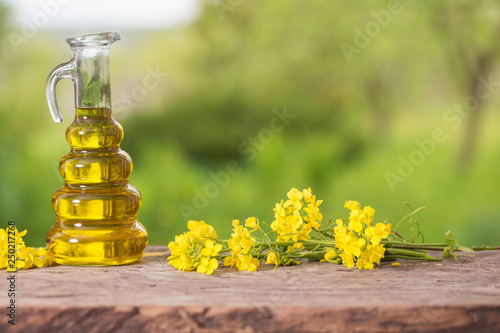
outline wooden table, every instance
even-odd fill
[[[17,308],[15,329],[7,323],[5,315],[0,318],[0,332],[227,332],[486,332],[500,332],[500,251],[480,252],[474,257],[460,256],[458,261],[446,260],[439,264],[403,261],[398,268],[383,262],[381,269],[360,271],[329,263],[306,263],[298,266],[274,268],[268,264],[257,272],[243,272],[219,269],[211,276],[190,272],[179,272],[167,264],[167,247],[150,246],[147,250],[148,254],[137,264],[115,267],[80,267],[60,266],[16,272],[16,302]],[[3,270],[0,297],[0,306],[8,305],[6,277],[10,274]]]

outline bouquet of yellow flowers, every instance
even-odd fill
[[[407,239],[397,232],[398,227],[403,223],[405,229],[415,221],[414,216],[421,208],[414,210],[400,221],[394,231],[390,223],[373,223],[375,211],[371,206],[362,207],[357,201],[347,201],[344,207],[349,210],[349,217],[345,219],[330,220],[324,224],[319,207],[323,201],[316,199],[309,188],[302,191],[292,188],[287,194],[287,200],[282,200],[274,206],[275,220],[269,225],[263,222],[269,230],[265,231],[256,217],[248,217],[243,226],[238,219],[232,221],[233,231],[229,240],[224,240],[220,238],[214,228],[203,221],[188,221],[189,231],[175,237],[175,241],[169,243],[170,255],[169,264],[180,270],[188,271],[195,270],[200,273],[211,274],[218,268],[220,260],[226,267],[235,267],[239,270],[256,271],[260,265],[269,264],[286,266],[299,264],[301,259],[306,258],[310,261],[323,261],[344,265],[349,268],[356,266],[359,269],[372,269],[383,261],[395,261],[400,258],[417,260],[438,261],[443,260],[427,254],[429,250],[443,250],[443,257],[456,257],[455,251],[475,252],[473,250],[459,245],[448,231],[444,243],[419,243],[415,241],[421,236],[420,227],[413,238]]]

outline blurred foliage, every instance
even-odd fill
[[[344,200],[357,200],[376,209],[376,219],[395,223],[408,212],[404,202],[428,207],[417,217],[428,241],[441,241],[450,228],[462,245],[499,244],[500,226],[500,175],[495,168],[500,159],[497,105],[500,101],[497,90],[455,128],[444,118],[445,112],[475,92],[479,76],[499,82],[500,74],[497,68],[500,52],[496,39],[500,25],[500,5],[492,1],[401,2],[399,13],[390,15],[387,24],[376,23],[381,11],[389,11],[387,2],[334,2],[325,0],[308,3],[301,1],[258,1],[205,3],[201,17],[190,26],[169,31],[123,32],[121,41],[111,47],[112,102],[117,102],[141,86],[149,68],[170,73],[142,99],[135,98],[133,105],[114,116],[126,129],[122,146],[135,160],[131,181],[144,195],[139,217],[150,233],[150,244],[166,244],[186,228],[186,218],[202,219],[214,225],[221,235],[228,236],[231,219],[255,216],[271,223],[274,206],[291,187],[304,188],[311,186],[318,198],[326,200],[321,207],[325,218],[345,216]],[[72,117],[73,95],[71,82],[61,81],[57,94],[66,119],[63,126],[52,123],[45,99],[45,79],[52,68],[72,57],[64,38],[88,32],[40,31],[15,51],[8,34],[22,34],[20,28],[10,25],[5,7],[0,7],[1,56],[0,73],[0,157],[0,220],[16,219],[19,229],[29,228],[26,243],[39,246],[55,218],[49,199],[63,180],[57,170],[58,161],[69,150],[63,134]],[[430,139],[433,129],[442,127],[447,137],[415,170],[392,190],[385,173],[398,173],[402,159],[408,160],[411,153],[420,148],[414,141]],[[280,131],[270,132],[272,118],[285,109],[295,117]],[[379,30],[364,47],[356,47],[356,35],[379,24]],[[340,45],[348,43],[358,49],[347,59]],[[238,164],[238,173],[224,179],[230,165]],[[465,149],[469,157],[459,158]]]

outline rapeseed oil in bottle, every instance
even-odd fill
[[[56,221],[47,234],[47,246],[51,248],[56,262],[65,265],[118,265],[131,263],[140,259],[147,244],[147,231],[137,219],[137,213],[141,204],[140,192],[128,182],[132,168],[131,157],[119,147],[124,134],[121,125],[113,119],[110,99],[109,66],[108,54],[110,45],[121,37],[115,33],[103,33],[66,39],[73,51],[73,60],[55,67],[47,79],[47,97],[50,110],[55,121],[59,123],[62,119],[55,96],[55,89],[58,81],[63,78],[70,78],[74,81],[76,112],[75,119],[66,131],[66,139],[70,146],[70,152],[61,159],[59,169],[66,183],[55,192],[52,198],[52,205],[56,215]]]

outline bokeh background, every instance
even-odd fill
[[[132,157],[135,165],[130,182],[141,191],[144,200],[138,216],[150,233],[150,244],[166,244],[186,228],[187,219],[204,220],[215,226],[221,236],[229,236],[231,219],[253,216],[272,223],[274,204],[284,198],[289,188],[310,188],[324,203],[321,207],[325,218],[346,216],[344,200],[357,200],[376,209],[376,220],[395,223],[410,211],[403,202],[426,207],[417,217],[427,241],[440,241],[449,229],[463,245],[500,244],[500,128],[500,3],[493,1],[405,1],[393,3],[384,1],[266,1],[262,0],[166,1],[163,6],[150,1],[85,1],[49,0],[19,4],[14,1],[0,0],[0,221],[16,220],[19,230],[29,229],[25,240],[29,246],[44,246],[45,234],[56,218],[51,206],[51,195],[64,183],[58,171],[58,161],[69,151],[64,132],[74,116],[73,84],[65,79],[58,85],[58,98],[65,120],[62,125],[53,123],[45,98],[45,79],[52,68],[73,56],[64,38],[105,31],[117,31],[123,37],[110,50],[112,98],[116,118],[126,130],[122,146]],[[146,89],[143,81],[153,72],[158,73],[155,87]],[[278,115],[289,114],[285,121],[272,120]]]

